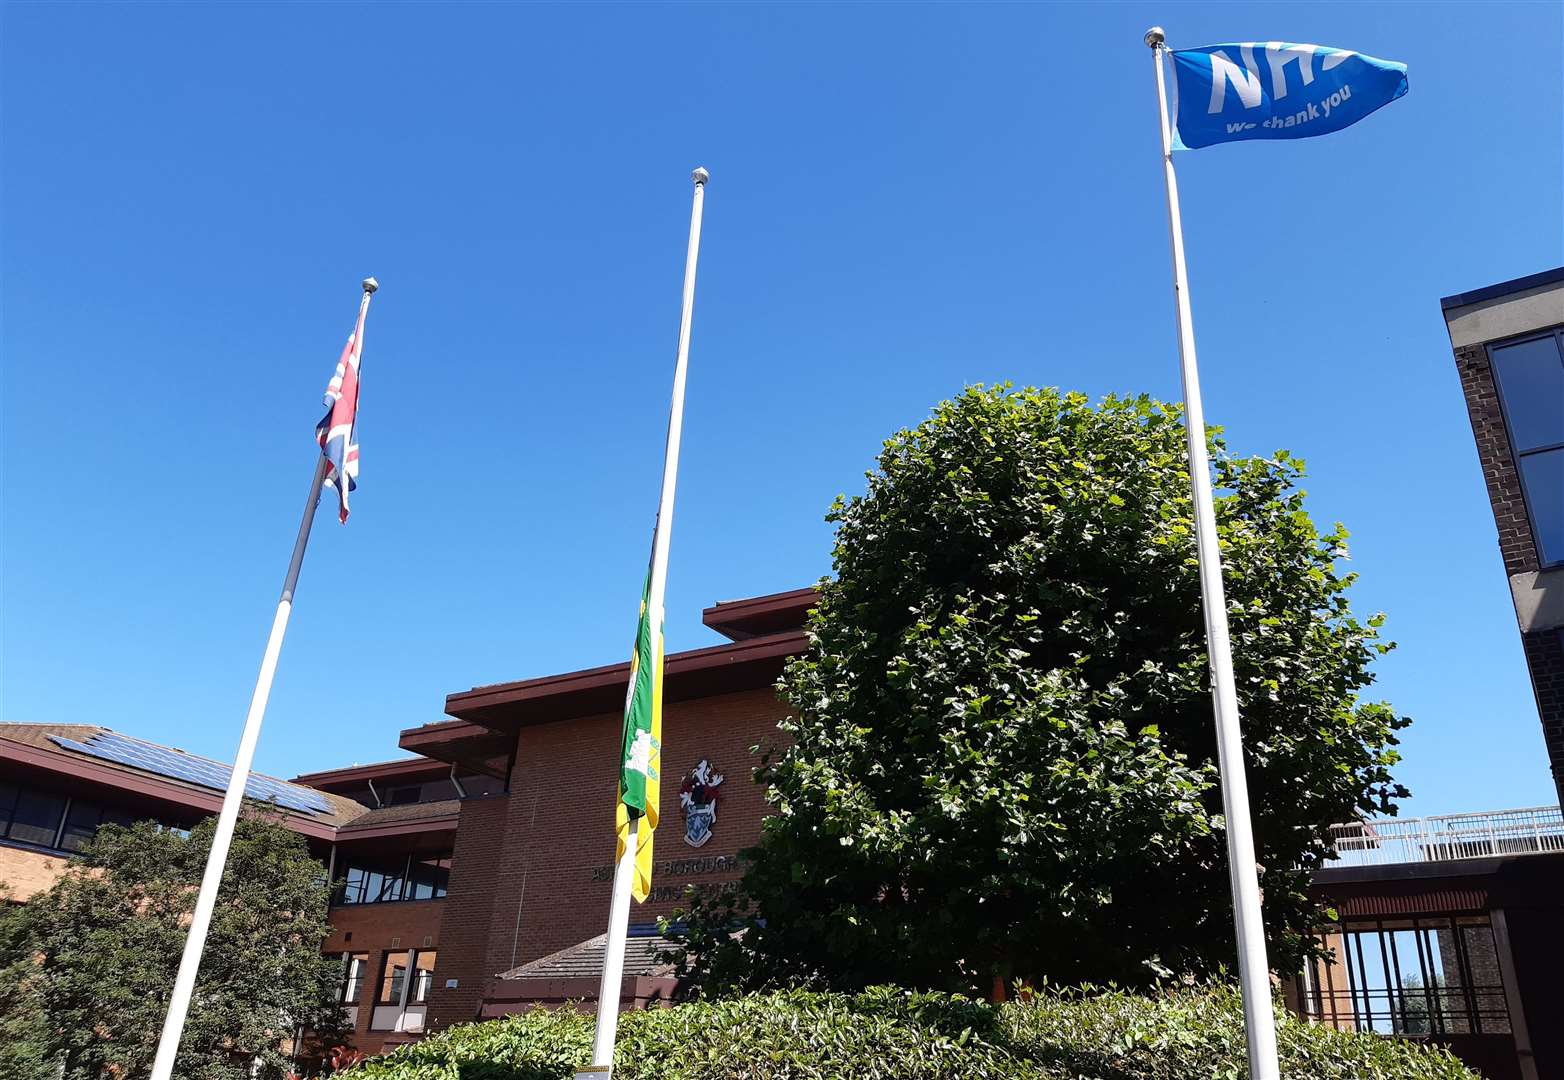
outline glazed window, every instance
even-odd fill
[[[1490,346],[1489,355],[1499,393],[1514,460],[1519,474],[1541,566],[1564,564],[1564,331],[1555,330],[1543,335]]]
[[[1313,963],[1302,978],[1304,1012],[1311,1020],[1339,1029],[1399,1036],[1435,1036],[1507,1033],[1511,1031],[1506,999],[1492,927],[1486,916],[1470,916],[1350,922],[1340,931],[1321,938],[1336,963]]]

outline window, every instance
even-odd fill
[[[381,978],[371,1030],[422,1031],[424,1014],[432,986],[437,954],[435,950],[404,950],[384,953]]]
[[[413,978],[408,997],[408,1004],[426,1004],[432,987],[434,969],[437,953],[431,950],[416,951],[413,967]]]
[[[1541,336],[1489,347],[1489,354],[1538,549],[1540,564],[1547,566],[1564,563],[1564,331],[1554,331]]]
[[[450,857],[414,857],[407,880],[405,898],[419,900],[440,898],[446,896],[451,862]]]
[[[391,806],[415,804],[420,802],[423,787],[415,784],[389,788],[384,805]]]
[[[381,1004],[400,1006],[403,1002],[406,988],[408,965],[410,954],[406,951],[385,953],[380,988],[377,1000]]]
[[[0,839],[69,852],[79,851],[103,823],[130,825],[135,819],[133,815],[91,802],[0,783]]]
[[[343,974],[340,986],[339,1000],[345,1005],[356,1005],[361,997],[363,987],[367,978],[369,955],[365,953],[343,954]]]
[[[1509,1033],[1511,1029],[1492,928],[1487,916],[1390,920],[1348,924],[1340,933],[1327,935],[1324,941],[1337,963],[1312,965],[1302,978],[1302,997],[1305,1016],[1338,1029],[1401,1036]]]
[[[348,862],[344,871],[344,881],[336,902],[346,905],[443,898],[447,893],[451,859],[449,852],[425,855],[406,855],[378,858],[355,858]]]
[[[21,789],[18,793],[11,811],[6,837],[14,841],[54,848],[66,806],[66,799],[62,796]]]
[[[106,824],[131,825],[134,819],[132,815],[73,799],[67,813],[59,845],[61,849],[72,852],[78,851],[94,836],[101,825]]]

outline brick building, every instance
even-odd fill
[[[1564,267],[1442,299],[1441,303],[1498,533],[1498,542],[1515,607],[1524,653],[1532,681],[1555,785],[1564,801],[1564,271]]]
[[[606,926],[613,858],[612,818],[627,663],[450,694],[447,721],[403,731],[399,744],[417,757],[298,776],[289,781],[252,774],[248,794],[280,801],[284,824],[302,834],[339,888],[331,910],[332,933],[323,949],[343,960],[342,1000],[354,1024],[354,1045],[372,1054],[415,1038],[426,1030],[540,1002],[596,996],[597,980],[583,976]],[[666,657],[662,801],[653,897],[635,909],[633,933],[640,941],[627,968],[624,997],[632,1006],[666,996],[671,981],[655,975],[655,920],[679,906],[685,884],[721,884],[739,877],[737,852],[755,841],[765,804],[751,778],[751,746],[775,744],[782,708],[772,688],[786,659],[804,648],[802,625],[814,592],[806,589],[709,607],[703,621],[728,642]],[[219,810],[229,767],[97,726],[0,723],[0,879],[11,902],[23,902],[50,884],[68,858],[101,823],[152,819],[182,829]],[[679,797],[682,780],[704,762],[714,818],[709,829],[687,844]]]

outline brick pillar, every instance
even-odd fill
[[[503,862],[510,798],[504,794],[462,801],[453,854],[453,863],[440,929],[438,957],[426,1026],[431,1031],[476,1019],[485,984],[495,972],[489,966],[488,950],[495,884]],[[446,989],[446,981],[456,979],[457,987]]]
[[[1564,628],[1523,634],[1523,642],[1544,732],[1544,738],[1559,799],[1564,805]]]
[[[1498,533],[1498,541],[1506,572],[1511,575],[1538,569],[1539,561],[1524,501],[1519,473],[1514,462],[1502,413],[1496,384],[1485,346],[1481,343],[1455,348],[1454,354]]]

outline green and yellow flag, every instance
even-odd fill
[[[658,823],[659,809],[664,648],[661,619],[654,628],[649,595],[651,580],[650,571],[644,586],[624,714],[621,773],[616,811],[616,862],[623,857],[628,842],[631,818],[643,818],[637,829],[637,846],[632,891],[637,902],[644,902],[649,895],[652,867],[653,833]]]

